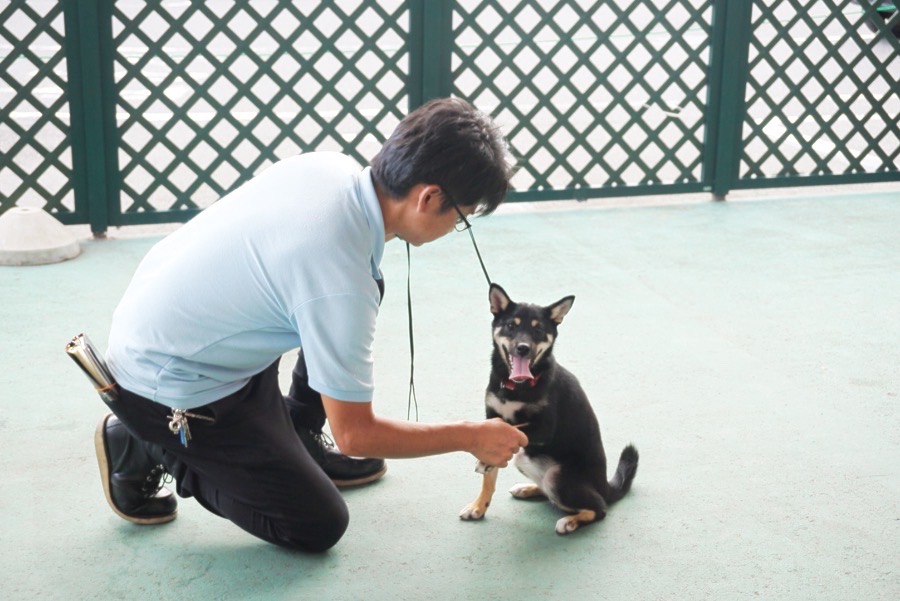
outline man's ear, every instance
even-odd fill
[[[417,203],[417,211],[423,213],[429,210],[434,211],[435,209],[440,210],[442,198],[443,195],[441,187],[435,184],[424,184],[419,192]]]

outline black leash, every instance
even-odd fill
[[[409,420],[412,407],[415,406],[416,421],[418,421],[418,407],[415,390],[414,379],[414,346],[413,323],[411,293],[411,261],[410,244],[406,242],[408,270],[407,275],[408,324],[410,352],[410,374],[407,417]],[[492,282],[489,276],[472,232],[472,228],[468,226],[467,230],[469,234],[479,262],[488,284],[490,286]]]

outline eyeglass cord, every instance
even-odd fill
[[[490,288],[492,281],[487,271],[476,242],[470,226],[467,230],[471,239],[474,248],[481,267],[486,279],[488,285]]]
[[[416,421],[418,421],[418,406],[415,392],[414,377],[414,346],[413,321],[411,295],[411,261],[410,244],[406,241],[407,261],[408,266],[407,275],[408,324],[410,354],[410,373],[407,414],[407,421],[410,417],[411,407],[415,405]]]
[[[408,312],[408,324],[410,355],[410,373],[407,414],[407,419],[410,419],[411,409],[415,408],[416,421],[418,421],[418,407],[414,382],[414,345],[413,322],[411,294],[411,255],[409,242],[406,242],[407,260],[407,290]],[[467,230],[473,244],[478,260],[489,286],[492,282],[489,276],[474,237],[470,226]]]

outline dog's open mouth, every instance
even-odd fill
[[[530,369],[530,362],[528,357],[521,357],[514,354],[510,356],[510,361],[511,369],[510,378],[513,382],[520,383],[535,379]]]

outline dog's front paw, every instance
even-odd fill
[[[479,520],[483,518],[487,510],[488,505],[486,505],[476,502],[472,502],[467,505],[459,514],[460,519],[469,521],[470,520]]]
[[[509,493],[514,497],[518,499],[527,499],[545,496],[544,493],[540,487],[534,484],[528,483],[520,483],[509,489]]]

